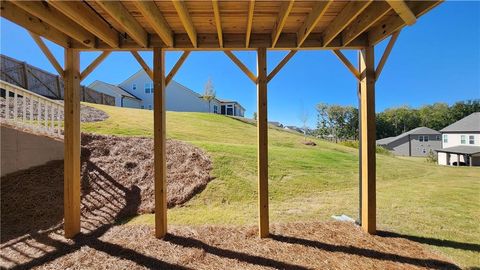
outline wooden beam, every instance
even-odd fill
[[[378,1],[380,2],[374,2],[365,9],[360,16],[347,27],[343,30],[342,34],[342,38],[343,44],[347,45],[354,40],[361,34],[367,30],[373,25],[381,19],[391,10],[391,6],[387,3]]]
[[[400,30],[399,30],[392,35],[382,56],[375,71],[375,80],[378,80],[379,77],[387,60],[400,33]]]
[[[242,62],[230,51],[224,51],[224,52],[239,68],[255,83],[257,82],[257,78]]]
[[[386,38],[402,28],[405,24],[402,18],[398,16],[392,16],[387,19],[382,21],[380,25],[373,26],[368,33],[368,39],[369,45],[373,45],[377,44]],[[444,1],[413,1],[408,3],[409,7],[414,14],[418,18],[419,17]]]
[[[144,47],[148,47],[148,34],[143,28],[129,12],[123,5],[120,1],[96,1],[112,18],[114,20],[120,25],[126,33],[141,46]]]
[[[305,20],[302,26],[297,33],[297,47],[301,47],[302,45],[315,27],[323,16],[328,8],[332,2],[333,1],[320,1],[315,4],[315,5]]]
[[[153,73],[149,66],[147,65],[143,59],[139,54],[137,51],[131,51],[131,53],[135,58],[137,61],[145,71],[149,77],[153,80]]]
[[[374,58],[374,47],[370,46],[361,51],[360,66],[361,75],[360,86],[360,100],[361,104],[360,108],[361,127],[360,125],[361,137],[361,161],[362,183],[362,214],[361,212],[362,227],[367,233],[374,234],[376,231],[376,151],[375,116],[375,81]]]
[[[79,51],[72,49],[65,49],[65,74],[64,78],[65,82],[64,105],[64,233],[66,238],[72,238],[80,232],[80,140],[80,60]]]
[[[360,73],[342,53],[338,50],[332,50],[332,51],[349,70],[355,77],[358,80],[360,80]]]
[[[341,31],[347,27],[357,16],[365,10],[372,1],[372,0],[366,1],[352,1],[348,3],[345,7],[335,18],[325,30],[324,30],[322,38],[325,47],[331,42],[339,35]]]
[[[81,1],[49,1],[48,3],[57,9],[65,15],[96,36],[102,40],[110,46],[114,48],[119,46],[119,36],[117,32],[109,26],[110,25],[97,15],[97,13],[83,2]]]
[[[71,39],[67,35],[34,16],[28,13],[10,2],[6,1],[1,1],[1,10],[0,15],[6,19],[26,29],[31,32],[44,37],[49,40],[63,47],[71,47]]]
[[[297,52],[296,50],[292,50],[285,56],[273,70],[268,74],[267,79],[267,83],[274,78],[274,77],[288,62],[296,53]]]
[[[134,1],[134,3],[138,9],[142,14],[144,18],[150,25],[162,40],[168,47],[173,47],[174,45],[173,37],[173,33],[170,27],[164,17],[161,13],[154,1]]]
[[[258,192],[259,214],[259,237],[264,238],[269,236],[269,213],[268,190],[268,127],[267,104],[267,69],[266,48],[261,48],[257,50],[257,73],[258,77],[257,84],[257,134],[258,144],[257,148],[258,164]]]
[[[154,154],[154,175],[155,209],[155,234],[157,238],[164,238],[167,232],[167,186],[166,145],[166,116],[165,93],[166,86],[165,81],[165,56],[164,51],[160,48],[156,47],[153,51],[154,73],[153,77],[154,91]]]
[[[294,2],[294,0],[288,0],[290,1],[282,2],[282,3],[280,7],[280,10],[273,29],[272,36],[272,43],[271,48],[275,47],[276,44],[288,17],[289,14],[292,9]]]
[[[41,20],[50,25],[57,28],[60,31],[64,33],[68,36],[78,41],[83,45],[87,47],[93,48],[95,45],[95,36],[83,28],[75,22],[56,9],[49,7],[48,3],[39,1],[13,1],[13,3],[22,9],[31,14],[37,17]]]
[[[197,47],[197,34],[190,16],[184,1],[180,1],[174,0],[172,2],[184,27],[188,35],[193,46],[193,47]]]
[[[223,35],[221,23],[220,8],[219,10],[218,0],[212,0],[212,3],[214,14],[215,23],[217,31],[219,44],[220,48],[223,48]]]
[[[388,3],[402,19],[407,25],[413,25],[416,21],[416,17],[407,5],[404,0],[386,0]]]
[[[249,6],[247,20],[246,34],[245,45],[246,48],[249,48],[251,33],[252,26],[254,13],[255,0],[250,0],[249,2]]]
[[[185,61],[190,53],[190,51],[185,51],[181,56],[172,69],[168,74],[166,78],[165,83],[167,85],[170,83],[173,78]]]
[[[104,51],[86,68],[81,72],[80,80],[82,81],[83,80],[92,72],[93,72],[98,65],[106,59],[111,52],[112,51]]]
[[[31,32],[29,32],[29,33],[35,42],[39,47],[44,54],[55,69],[59,75],[63,77],[64,75],[64,71],[62,67],[59,63],[46,45],[41,38],[41,37]]]

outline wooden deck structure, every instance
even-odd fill
[[[258,99],[258,177],[259,237],[269,237],[268,176],[267,84],[293,56],[298,50],[332,50],[358,80],[360,101],[361,135],[361,226],[369,233],[376,233],[375,112],[375,83],[383,68],[401,29],[405,26],[414,24],[419,17],[438,5],[442,1],[403,1],[397,0],[375,1],[275,1],[271,0],[253,1],[223,1],[219,0],[203,1],[90,1],[51,1],[1,1],[1,16],[27,29],[41,46],[39,35],[65,48],[65,62],[63,70],[46,46],[40,47],[65,82],[65,237],[72,237],[80,232],[80,82],[113,51],[130,51],[153,79],[154,83],[155,204],[156,236],[162,238],[167,231],[165,124],[165,87],[174,76],[191,51],[221,50],[257,85]],[[257,50],[257,74],[252,72],[233,54],[232,50]],[[287,50],[291,52],[267,75],[267,54],[268,50]],[[79,63],[79,56],[82,51],[104,51],[102,55],[82,72]],[[165,51],[181,50],[185,52],[169,74],[165,74]],[[377,68],[374,63],[374,45],[391,36],[390,40]],[[344,49],[359,50],[358,68],[340,52]],[[154,51],[153,72],[136,51]]]

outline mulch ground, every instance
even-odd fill
[[[155,239],[153,226],[141,225],[122,225],[99,229],[98,234],[94,232],[90,235],[82,235],[73,240],[64,240],[60,228],[26,237],[22,239],[2,244],[1,267],[23,269],[31,268],[38,269],[303,269],[460,269],[455,265],[417,243],[401,238],[374,236],[369,235],[353,224],[344,222],[272,224],[272,237],[267,239],[258,239],[256,227],[219,227],[207,226],[170,228],[170,232],[164,240]]]

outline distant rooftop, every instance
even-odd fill
[[[440,152],[450,153],[459,154],[463,154],[472,155],[480,153],[480,146],[476,146],[458,145],[460,146],[456,146],[440,149],[435,150],[435,151]]]
[[[403,133],[395,137],[391,137],[380,139],[376,141],[377,145],[385,145],[403,138],[409,135],[440,135],[440,132],[437,131],[430,128],[424,127],[418,127],[416,128],[411,130]]]
[[[480,132],[480,112],[475,112],[452,124],[448,126],[441,130],[439,131],[444,133],[447,132]]]

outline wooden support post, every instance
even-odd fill
[[[24,85],[24,89],[25,89],[29,90],[28,73],[28,66],[26,62],[24,62],[22,63],[23,71]]]
[[[154,53],[153,59],[154,65],[153,75],[154,91],[154,178],[155,200],[155,234],[157,238],[163,238],[167,232],[167,200],[166,196],[167,192],[166,183],[166,122],[165,97],[165,56],[164,52],[161,48],[155,47],[153,51]]]
[[[72,49],[65,49],[65,70],[64,116],[64,228],[65,238],[71,238],[80,232],[80,66],[79,51]]]
[[[267,73],[266,48],[259,48],[257,51],[257,115],[258,157],[258,186],[259,216],[259,237],[264,238],[269,236],[269,218],[268,195],[268,128],[267,105]]]
[[[367,233],[374,234],[376,231],[376,147],[375,114],[375,79],[374,56],[374,46],[369,46],[361,51],[360,64],[360,71],[361,75],[360,86],[361,111],[360,109],[361,125],[361,162],[362,184],[362,214],[361,212],[362,227]]]
[[[456,166],[458,167],[460,163],[460,154],[457,154],[457,162]]]

